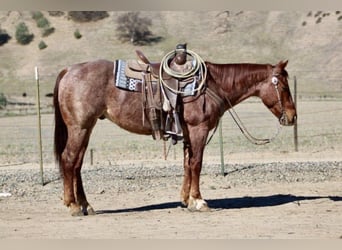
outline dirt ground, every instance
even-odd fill
[[[342,238],[342,221],[341,164],[337,163],[331,173],[323,174],[324,178],[318,178],[322,169],[310,171],[310,166],[302,171],[303,176],[294,176],[289,167],[284,172],[260,167],[253,170],[251,166],[233,169],[225,177],[219,174],[203,173],[201,180],[202,193],[211,208],[211,212],[190,212],[179,204],[179,193],[182,177],[179,171],[175,174],[156,175],[148,178],[137,168],[136,172],[140,172],[141,177],[124,175],[106,178],[106,173],[99,176],[103,180],[91,179],[91,171],[101,173],[102,168],[90,167],[85,175],[85,183],[88,199],[97,212],[96,216],[74,217],[70,216],[67,209],[62,205],[61,194],[61,180],[52,178],[43,188],[39,183],[29,184],[22,180],[22,186],[16,186],[23,191],[14,192],[11,197],[0,197],[0,239],[18,238],[23,239],[78,239],[82,238],[111,239],[129,239],[133,238],[144,239],[175,239],[179,238],[194,239],[244,239],[248,238],[267,239],[337,239]],[[3,176],[12,171],[21,171],[22,175],[37,166],[27,165],[1,169]],[[118,181],[120,187],[108,188],[114,183]],[[283,182],[278,178],[271,179],[276,175],[283,175]],[[102,184],[95,187],[90,184],[95,181]],[[317,162],[318,166],[330,164],[325,162]],[[237,178],[243,180],[245,175],[246,181],[233,181]],[[55,172],[54,167],[50,166],[50,171]],[[240,177],[234,177],[237,172]],[[309,177],[316,175],[316,179]]]
[[[31,116],[1,118],[0,145],[0,239],[181,239],[342,239],[342,163],[340,102],[299,102],[299,111],[301,119],[299,124],[300,140],[299,152],[293,152],[292,131],[283,129],[279,138],[267,146],[260,149],[248,145],[226,115],[223,130],[225,143],[225,177],[220,174],[220,160],[216,136],[206,150],[201,179],[201,192],[211,208],[211,212],[191,212],[180,205],[180,190],[182,179],[181,144],[176,152],[177,160],[171,152],[168,161],[162,160],[161,148],[151,139],[125,133],[106,121],[99,122],[91,139],[90,148],[94,148],[94,165],[90,164],[89,155],[85,161],[82,173],[87,199],[97,212],[96,216],[72,217],[62,201],[62,183],[52,158],[52,133],[53,116],[49,114],[43,116],[44,168],[45,186],[41,185],[35,144],[36,118]],[[268,135],[268,124],[273,125],[272,120],[259,119],[265,114],[257,113],[249,124],[253,134],[259,131],[263,137]],[[246,117],[251,117],[250,112],[258,109],[259,103],[245,103],[238,111]],[[262,123],[262,129],[253,125]],[[155,155],[149,156],[153,151]]]

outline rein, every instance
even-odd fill
[[[276,133],[270,138],[268,139],[262,139],[256,138],[250,134],[246,127],[244,125],[227,97],[225,98],[228,103],[230,107],[230,109],[228,109],[228,111],[244,136],[252,143],[256,145],[264,145],[271,142],[272,141],[279,135],[281,127],[279,123],[278,124]]]
[[[228,111],[236,124],[239,128],[242,133],[246,138],[248,140],[252,143],[256,145],[264,145],[271,142],[272,141],[279,135],[281,128],[280,123],[278,123],[277,130],[276,132],[271,138],[267,139],[262,139],[256,138],[249,133],[249,132],[239,117],[230,101],[228,97],[225,97],[224,100],[215,93],[215,92],[208,88],[206,90],[209,96],[219,105],[221,111],[223,109],[224,101],[225,100],[228,103],[229,107]],[[286,115],[284,115],[284,109],[281,101],[280,94],[278,88],[278,79],[275,74],[274,76],[273,74],[272,81],[272,82],[275,88],[277,95],[279,104],[281,108],[282,114],[281,118],[279,119],[286,119]],[[208,140],[206,144],[207,146],[211,140],[216,131],[218,126],[219,120],[218,121],[212,134]],[[222,115],[225,112],[223,111]]]

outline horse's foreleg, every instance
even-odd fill
[[[182,199],[182,203],[186,205],[190,210],[195,211],[208,211],[209,209],[207,203],[203,200],[200,192],[200,188],[199,184],[202,165],[203,153],[206,140],[207,137],[205,131],[196,131],[196,133],[190,134],[190,139],[190,143],[184,143],[184,176],[182,189],[181,193]],[[191,135],[196,135],[192,137]]]
[[[191,178],[190,159],[190,144],[184,142],[184,149],[183,147],[184,153],[184,170],[183,183],[181,191],[181,201],[183,205],[188,206],[189,198],[190,194],[191,182]]]
[[[188,209],[192,211],[207,211],[210,209],[209,208],[206,201],[202,198],[200,191],[200,175],[202,167],[202,163],[203,151],[199,152],[196,152],[190,160],[191,179],[190,190],[190,195],[188,201]]]

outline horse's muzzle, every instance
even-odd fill
[[[295,114],[289,114],[285,112],[284,111],[279,119],[280,124],[284,126],[291,126],[295,124],[297,119],[297,115]]]

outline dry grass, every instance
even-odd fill
[[[280,60],[289,59],[288,70],[291,76],[297,75],[299,83],[298,89],[302,96],[341,97],[341,76],[340,66],[342,62],[341,54],[336,52],[341,50],[340,38],[342,31],[337,13],[333,12],[323,17],[320,23],[316,23],[313,15],[309,18],[307,12],[250,11],[238,12],[230,12],[228,17],[225,13],[212,11],[182,12],[142,12],[142,16],[149,16],[153,20],[152,32],[164,38],[163,42],[150,46],[139,47],[153,60],[160,60],[165,53],[173,49],[178,42],[188,42],[188,48],[197,52],[206,60],[223,63],[228,62],[276,63]],[[101,21],[88,23],[74,23],[65,17],[51,17],[45,12],[51,24],[56,30],[51,36],[42,39],[39,31],[31,17],[29,12],[13,12],[7,17],[8,12],[1,11],[0,16],[1,27],[9,31],[13,37],[16,23],[20,20],[25,21],[36,36],[33,42],[27,46],[19,46],[13,38],[9,43],[1,47],[0,74],[0,91],[13,96],[26,92],[30,95],[34,95],[34,67],[39,66],[42,73],[42,94],[51,92],[57,74],[64,67],[74,63],[91,60],[98,58],[114,59],[121,58],[135,58],[134,50],[138,48],[130,44],[121,44],[115,37],[116,18],[121,12],[111,12],[109,17]],[[49,47],[43,50],[38,50],[38,44],[43,39]],[[73,33],[78,28],[84,37],[78,40],[74,38]],[[223,25],[227,25],[227,33],[222,33]],[[304,27],[303,20],[307,23]]]
[[[299,152],[294,151],[293,127],[283,127],[280,134],[272,143],[262,146],[253,145],[246,140],[227,112],[223,119],[223,131],[224,151],[226,162],[280,161],[289,160],[317,160],[328,155],[331,161],[340,157],[342,148],[341,107],[341,102],[301,101],[298,105],[298,116]],[[162,165],[174,164],[181,165],[183,155],[181,142],[171,148],[167,161],[160,161],[164,158],[163,142],[154,140],[149,136],[139,136],[123,130],[107,120],[97,122],[91,137],[89,148],[94,150],[94,162],[106,165],[124,161],[129,163],[146,164],[150,161],[157,161]],[[37,116],[20,116],[18,117],[8,117],[0,118],[0,161],[2,165],[38,162],[37,129]],[[247,101],[237,106],[236,110],[250,133],[259,138],[271,138],[276,131],[277,121],[273,116],[261,103],[254,101]],[[53,163],[53,127],[54,119],[52,114],[42,115],[43,154],[45,164]],[[204,160],[205,164],[220,163],[219,142],[219,133],[217,132],[206,149]],[[88,150],[84,164],[90,164],[90,154]]]

